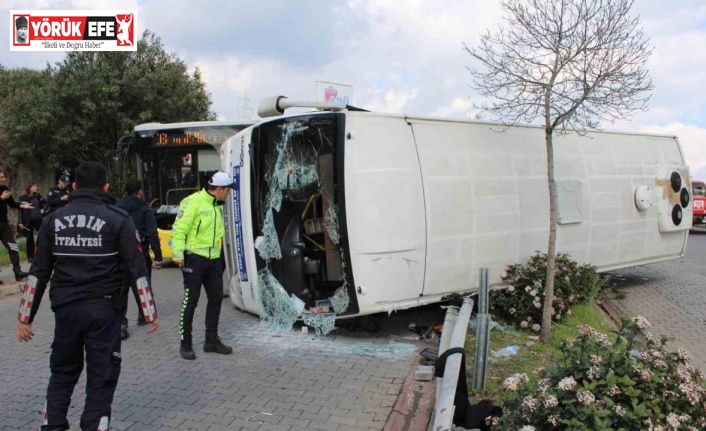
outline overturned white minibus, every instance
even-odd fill
[[[478,269],[490,267],[490,283],[498,282],[506,265],[525,262],[536,250],[546,251],[549,220],[546,156],[543,128],[528,126],[508,127],[490,123],[371,113],[335,104],[319,104],[319,111],[265,120],[238,133],[221,146],[223,168],[234,175],[238,186],[227,206],[226,256],[231,300],[237,307],[260,315],[264,319],[310,319],[314,316],[342,317],[392,311],[440,301],[445,295],[470,293],[478,289]],[[555,173],[558,192],[558,221],[557,250],[605,271],[681,257],[684,253],[692,216],[689,172],[676,137],[629,133],[588,132],[583,135],[572,133],[555,136]],[[280,98],[264,101],[260,106],[281,114],[289,106],[315,106]]]

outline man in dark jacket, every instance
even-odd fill
[[[68,175],[61,175],[58,181],[57,185],[52,186],[49,190],[47,200],[48,198],[49,212],[50,212],[62,207],[68,203],[70,191],[71,184],[70,179]]]
[[[72,194],[69,204],[45,216],[40,231],[37,250],[24,291],[18,314],[17,337],[20,342],[31,340],[33,335],[31,324],[36,314],[48,282],[51,276],[50,302],[55,315],[55,332],[50,360],[51,374],[47,391],[46,406],[42,431],[69,430],[67,415],[74,388],[83,370],[85,357],[87,371],[86,402],[79,426],[83,431],[109,430],[111,406],[121,367],[121,353],[120,326],[122,317],[121,300],[126,272],[137,285],[141,296],[146,321],[152,323],[149,333],[158,328],[158,320],[135,227],[127,213],[109,203],[106,193],[108,189],[106,169],[96,162],[85,162],[76,169],[76,192]]]
[[[161,268],[162,254],[157,228],[156,216],[143,199],[143,190],[141,180],[134,180],[129,182],[126,187],[127,196],[123,197],[117,205],[120,208],[127,212],[131,217],[140,236],[140,240],[148,273],[148,280],[151,284],[151,269],[153,265],[155,269]],[[122,339],[129,337],[127,314],[128,293],[126,289],[125,294],[125,302],[121,332]],[[131,289],[138,305],[138,309],[139,313],[137,323],[140,326],[146,324],[140,304],[140,298],[138,294],[136,286],[132,284]],[[155,256],[154,264],[149,253],[150,246]]]
[[[7,179],[4,172],[0,171],[0,240],[8,251],[12,263],[16,281],[24,279],[28,274],[22,271],[20,265],[19,248],[14,238],[11,227],[8,220],[8,207],[19,209],[32,209],[32,205],[25,203],[19,203],[15,201],[7,185]]]

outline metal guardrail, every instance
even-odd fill
[[[458,317],[459,308],[454,306],[447,307],[447,309],[441,335],[438,352],[438,357],[442,353],[449,349],[451,338],[451,333]],[[442,387],[442,378],[436,378],[436,400],[435,405],[438,405]]]
[[[446,361],[443,378],[441,378],[441,390],[437,397],[437,403],[434,410],[434,419],[432,427],[432,431],[451,431],[453,424],[452,422],[454,413],[454,399],[461,367],[466,365],[461,363],[463,355],[460,352],[449,355]],[[474,302],[471,298],[464,298],[463,304],[459,312],[450,337],[449,348],[463,348],[467,330]],[[439,355],[443,353],[440,348]],[[447,313],[451,311],[451,306]]]
[[[443,377],[437,377],[436,384],[436,403],[428,429],[430,431],[450,431],[454,429],[453,418],[455,409],[454,402],[461,367],[466,365],[462,363],[462,352],[448,354],[444,370]],[[484,390],[486,381],[490,334],[489,295],[488,268],[480,268],[480,286],[478,300],[478,304],[476,345],[472,378],[472,389],[477,390]],[[439,345],[438,357],[450,349],[464,347],[467,330],[474,304],[473,299],[466,297],[460,309],[456,306],[448,306]]]
[[[476,339],[472,375],[471,382],[471,386],[474,391],[484,391],[486,385],[487,367],[489,355],[490,331],[490,327],[491,317],[489,313],[489,272],[488,268],[480,268],[480,274],[479,305],[476,320]]]

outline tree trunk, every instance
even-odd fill
[[[554,296],[555,267],[557,220],[557,212],[556,185],[554,179],[553,135],[553,129],[549,127],[545,127],[545,137],[547,156],[547,168],[550,210],[549,237],[547,251],[547,266],[542,321],[540,336],[540,342],[547,343],[551,337],[552,313],[552,308]]]

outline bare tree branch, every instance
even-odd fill
[[[653,50],[639,25],[639,18],[630,15],[634,0],[500,0],[505,14],[503,22],[494,34],[484,33],[478,47],[462,46],[481,66],[468,68],[475,87],[487,100],[477,107],[487,111],[506,126],[542,119],[545,131],[550,201],[550,228],[544,310],[541,339],[546,342],[550,334],[553,295],[556,230],[556,199],[553,168],[553,134],[575,129],[580,133],[597,128],[601,122],[628,119],[637,111],[645,109],[653,86],[646,64]]]
[[[544,97],[551,97],[550,124],[552,128],[567,128],[588,129],[598,127],[601,121],[613,121],[630,118],[636,110],[644,110],[653,86],[645,65],[652,52],[639,25],[639,19],[629,15],[634,0],[503,0],[502,6],[506,13],[504,22],[495,34],[487,33],[482,36],[480,46],[474,49],[464,45],[464,49],[481,64],[482,68],[469,67],[475,88],[490,99],[478,107],[489,112],[504,123],[532,122],[543,114]]]

